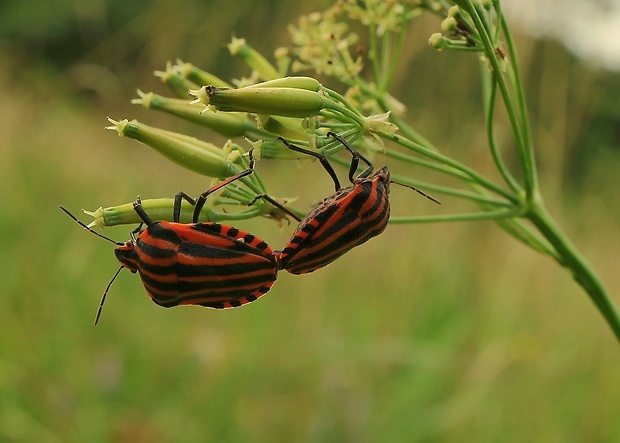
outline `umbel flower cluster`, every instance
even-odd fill
[[[331,163],[350,167],[351,157],[337,155],[346,146],[327,133],[334,133],[379,167],[391,161],[427,170],[435,178],[430,182],[392,176],[393,180],[446,198],[443,214],[433,205],[429,215],[391,217],[390,223],[406,223],[493,220],[506,232],[529,247],[548,256],[567,269],[589,296],[619,339],[620,335],[620,315],[602,282],[546,209],[540,188],[526,102],[515,45],[499,0],[368,0],[364,2],[341,0],[326,11],[301,17],[296,25],[289,26],[290,47],[276,49],[274,65],[241,39],[234,38],[229,45],[230,52],[251,67],[251,75],[229,83],[189,63],[178,61],[157,74],[172,93],[173,97],[139,91],[134,103],[199,124],[231,139],[222,147],[185,135],[148,126],[137,121],[111,119],[108,128],[143,143],[183,167],[220,181],[245,171],[250,165],[250,149],[257,170],[208,198],[197,220],[219,222],[263,216],[281,220],[291,214],[301,217],[307,212],[291,206],[291,200],[271,195],[260,180],[260,162],[271,159],[293,159],[323,156]],[[398,68],[410,21],[425,14],[441,18],[440,29],[429,37],[428,44],[442,53],[461,51],[472,54],[480,61],[482,77],[482,111],[485,121],[489,157],[497,170],[491,179],[471,165],[451,158],[407,123],[405,106],[388,92]],[[92,211],[92,226],[108,226],[142,222],[131,203]],[[174,220],[174,198],[143,200],[140,205],[153,220]],[[513,140],[502,144],[495,138],[497,106],[509,121],[502,129],[512,134]],[[364,40],[369,47],[359,50],[360,37],[350,31],[349,22],[356,21],[369,33]],[[473,210],[465,213],[450,213],[450,199],[464,199]],[[193,206],[184,199],[180,209],[180,222],[192,222]],[[325,79],[340,81],[345,87],[342,93],[324,86]],[[286,147],[289,142],[312,154],[303,155]],[[508,156],[517,160],[516,166],[503,161]],[[257,196],[267,195],[275,204]],[[238,210],[221,209],[234,204]],[[449,182],[451,186],[435,184]]]

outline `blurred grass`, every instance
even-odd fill
[[[560,267],[509,239],[492,223],[392,226],[382,235],[324,269],[304,277],[282,273],[269,295],[246,308],[224,312],[194,308],[161,309],[148,300],[137,277],[123,272],[112,289],[99,327],[91,326],[101,293],[117,266],[109,244],[84,233],[56,208],[59,203],[76,210],[132,201],[138,192],[145,198],[170,195],[181,189],[196,194],[208,185],[208,180],[169,164],[145,148],[103,130],[106,116],[136,118],[167,128],[178,128],[175,121],[128,104],[137,87],[162,90],[150,73],[178,56],[228,78],[246,73],[226,56],[225,45],[233,33],[267,53],[286,42],[283,28],[301,12],[321,8],[320,2],[302,2],[296,11],[284,2],[239,2],[222,15],[223,2],[186,2],[184,9],[162,1],[133,3],[129,11],[116,2],[93,2],[85,9],[76,3],[56,1],[31,16],[25,2],[0,7],[0,116],[2,120],[0,212],[2,286],[0,320],[0,442],[121,442],[284,441],[333,442],[470,441],[482,442],[563,441],[611,442],[620,440],[620,348],[587,298]],[[590,71],[553,43],[521,39],[519,46],[527,78],[543,183],[549,206],[619,300],[618,255],[620,210],[616,197],[618,153],[618,76]],[[415,22],[393,93],[407,103],[414,126],[441,147],[481,169],[488,165],[477,99],[476,67],[471,59],[428,50],[424,41],[439,24],[432,21]],[[317,201],[331,187],[320,168],[297,169],[288,163],[260,163],[261,173],[276,195],[303,195],[308,202]],[[276,247],[287,242],[292,227],[279,228],[269,221],[253,221],[244,225]],[[427,210],[427,202],[399,188],[392,193],[393,214]],[[128,228],[105,230],[112,238],[127,239]],[[305,195],[311,182],[316,195]]]

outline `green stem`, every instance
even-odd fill
[[[472,0],[462,0],[468,7],[468,11],[477,29],[487,57],[493,68],[493,74],[498,84],[517,144],[517,150],[523,173],[523,177],[528,198],[532,198],[537,191],[537,180],[533,152],[530,142],[528,145],[529,137],[524,132],[522,117],[526,111],[521,108],[519,113],[515,110],[512,99],[497,56],[495,52],[495,47],[480,15],[478,10],[473,4]],[[524,105],[525,101],[524,95],[518,98],[519,106]],[[520,78],[517,70],[515,73],[515,83],[520,85]],[[513,65],[517,65],[517,60],[515,57]],[[522,88],[518,87],[517,90],[522,92]]]
[[[599,277],[582,256],[559,227],[547,211],[540,197],[534,201],[527,216],[557,251],[559,256],[558,262],[569,270],[575,280],[587,293],[609,325],[616,337],[620,342],[620,313]]]
[[[341,105],[337,103],[332,100],[326,100],[325,107],[318,115],[322,116],[326,118],[333,118],[342,121],[353,122],[359,126],[360,128],[364,128],[365,122],[364,117],[355,112],[353,112],[347,107]]]
[[[395,113],[391,112],[389,117],[391,122],[397,125],[402,134],[408,138],[432,151],[438,151],[436,147],[428,140],[415,130],[407,123]],[[384,97],[376,98],[379,105],[384,112],[390,111],[390,110]]]
[[[559,260],[559,256],[556,250],[545,240],[547,239],[541,237],[540,233],[528,224],[525,219],[520,219],[515,218],[511,219],[497,219],[496,222],[500,228],[501,228],[516,239],[534,250],[546,255],[548,255],[556,260]]]
[[[380,108],[385,112],[390,111],[390,121],[399,127],[399,129],[404,136],[413,141],[427,148],[427,149],[437,151],[437,149],[433,146],[431,142],[426,139],[401,118],[392,112],[383,94],[380,94],[373,88],[360,78],[357,78],[354,84],[358,86],[363,92],[376,100]]]
[[[379,134],[384,138],[394,141],[402,146],[434,160],[456,169],[466,174],[473,181],[489,190],[498,194],[504,197],[515,204],[519,203],[518,197],[481,175],[474,170],[451,158],[430,150],[401,136],[394,134]]]
[[[391,46],[391,37],[389,32],[384,32],[384,33],[381,39],[382,46],[381,51],[380,77],[375,79],[378,91],[383,94],[388,89],[389,83],[389,69],[390,65],[389,61],[390,59],[390,55],[392,51]]]
[[[426,160],[407,154],[389,149],[384,152],[385,156],[422,167],[443,173],[464,181],[470,181],[472,177],[461,171],[442,164]]]
[[[380,76],[380,70],[378,60],[378,50],[376,30],[376,25],[372,24],[369,24],[369,33],[368,31],[370,46],[369,57],[373,71],[373,77],[377,80]]]
[[[510,60],[513,60],[512,66],[512,70],[514,78],[513,82],[515,89],[521,116],[521,123],[523,132],[524,152],[527,163],[526,175],[529,171],[532,177],[528,177],[532,182],[528,191],[532,192],[538,188],[538,182],[533,144],[527,111],[527,107],[523,85],[517,58],[516,47],[513,40],[507,23],[503,15],[500,12],[500,21],[502,30],[507,44]]]
[[[408,178],[397,176],[392,176],[394,181],[411,186],[456,197],[459,197],[484,204],[489,204],[501,207],[511,207],[515,205],[508,201],[500,200],[484,194],[479,189],[478,193],[473,193],[453,188],[427,183],[412,180]],[[391,150],[387,150],[383,155],[442,172],[464,181],[469,181],[471,178],[459,171],[448,168],[442,165],[418,159],[412,156]],[[350,167],[350,160],[332,156],[338,151],[334,150],[324,150],[323,153],[329,157],[331,162],[347,167]],[[338,146],[338,150],[343,149]]]
[[[330,109],[335,109],[341,113],[345,115],[351,116],[351,119],[363,127],[364,123],[364,117],[359,110],[349,103],[341,94],[334,90],[321,86],[320,90],[321,90],[328,94],[332,100],[328,105],[328,107],[330,103],[335,106],[330,106]],[[342,110],[341,106],[343,106],[351,113],[347,113]]]
[[[463,221],[469,221],[486,220],[517,217],[524,211],[520,208],[513,208],[511,209],[502,209],[494,211],[489,211],[472,213],[454,214],[435,215],[423,216],[403,216],[391,217],[389,220],[390,223],[395,224],[422,223],[448,222]]]
[[[420,189],[424,191],[428,191],[441,194],[470,200],[481,204],[490,205],[497,207],[505,207],[507,208],[515,206],[510,202],[497,199],[485,194],[474,193],[459,189],[438,185],[431,183],[423,182],[400,176],[392,175],[393,181],[402,184]]]
[[[403,16],[400,26],[401,26],[400,30],[397,34],[397,38],[396,47],[391,55],[391,62],[386,77],[384,81],[384,91],[388,90],[391,84],[399,66],[400,58],[406,39],[407,18],[404,13]]]
[[[490,150],[496,166],[498,170],[512,191],[518,194],[522,192],[521,188],[507,168],[503,160],[495,139],[493,123],[494,122],[495,102],[496,97],[497,83],[494,76],[488,75],[483,71],[483,93],[485,97],[484,103],[485,107],[485,117],[487,136]]]

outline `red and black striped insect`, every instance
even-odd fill
[[[276,281],[277,267],[275,255],[266,242],[251,234],[233,227],[210,222],[183,224],[179,222],[182,197],[196,205],[196,201],[182,192],[175,196],[173,222],[161,221],[153,222],[143,209],[139,196],[133,206],[142,222],[131,234],[131,239],[125,243],[113,241],[88,227],[61,205],[62,210],[85,229],[117,245],[114,252],[121,265],[106,288],[97,313],[95,324],[97,324],[109,288],[122,269],[127,268],[133,273],[138,273],[148,294],[155,303],[164,307],[183,305],[198,305],[218,309],[238,307],[256,300],[266,293]],[[198,200],[201,208],[209,194],[252,172],[253,158],[248,169],[226,180],[202,194]],[[199,210],[194,215],[194,221],[198,216]],[[146,229],[142,230],[142,225],[146,225]]]
[[[339,141],[351,153],[352,157],[349,174],[350,187],[341,187],[335,172],[325,157],[321,154],[298,147],[281,138],[278,139],[291,150],[317,157],[334,182],[337,191],[325,199],[308,213],[295,230],[290,241],[283,250],[275,252],[278,262],[278,267],[294,274],[303,274],[312,272],[332,262],[353,248],[362,244],[383,232],[386,228],[390,213],[389,194],[391,180],[387,165],[375,171],[373,165],[363,156],[355,150],[339,135],[329,131],[327,135]],[[357,177],[353,177],[359,165],[360,158],[367,166]],[[438,204],[439,201],[415,188],[405,185],[413,189]]]

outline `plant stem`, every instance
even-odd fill
[[[528,160],[528,164],[531,169],[533,183],[531,185],[533,190],[538,188],[538,179],[536,169],[535,158],[531,133],[523,84],[521,77],[519,65],[517,62],[517,54],[515,45],[507,23],[501,11],[498,11],[500,19],[501,27],[508,49],[510,59],[514,61],[512,72],[514,76],[513,84],[515,88],[516,94],[521,115],[521,120],[523,132],[525,155]]]
[[[471,0],[464,0],[464,3],[468,5],[468,11],[477,29],[487,57],[493,69],[493,73],[495,77],[502,96],[515,138],[517,145],[517,150],[523,174],[523,180],[528,198],[532,198],[537,190],[537,180],[534,156],[531,141],[531,137],[524,133],[530,129],[523,121],[523,116],[526,115],[525,102],[525,98],[521,95],[518,99],[519,113],[515,108],[499,63],[492,40],[484,25],[481,15]],[[514,70],[515,84],[520,85],[521,81],[518,70]],[[510,53],[516,55],[514,47],[510,47]],[[515,66],[517,65],[516,57],[513,61]],[[517,88],[519,92],[523,93],[521,88]],[[508,40],[510,45],[512,41]]]
[[[385,112],[390,111],[390,121],[397,125],[402,134],[409,139],[421,145],[430,150],[437,151],[437,149],[433,146],[431,142],[426,139],[401,118],[391,111],[389,106],[384,94],[378,93],[378,91],[369,86],[366,82],[359,78],[357,78],[353,84],[357,85],[362,91],[375,99],[381,109]]]
[[[587,293],[607,322],[618,340],[620,342],[620,313],[599,277],[556,223],[545,207],[540,196],[533,201],[527,216],[553,246],[559,255],[558,263],[567,268],[571,273],[576,281]]]
[[[543,254],[548,255],[556,260],[559,260],[559,256],[557,252],[537,230],[524,219],[512,218],[514,219],[497,219],[496,222],[500,228],[501,228],[516,239],[529,247]]]
[[[522,170],[528,209],[526,216],[546,239],[555,250],[554,258],[571,272],[576,282],[585,290],[607,322],[618,340],[620,341],[620,314],[600,279],[552,218],[545,207],[540,194],[533,146],[524,91],[518,64],[516,50],[508,25],[499,8],[499,1],[495,5],[500,28],[505,38],[512,70],[512,79],[511,83],[514,88],[516,103],[514,103],[508,89],[490,33],[490,27],[484,20],[481,8],[477,8],[471,0],[463,0],[474,23],[488,59],[491,64],[494,78],[488,98],[493,100],[495,84],[498,86],[510,120],[516,141],[519,158]],[[514,191],[519,190],[515,182],[505,168],[493,143],[492,127],[493,111],[490,102],[487,117],[488,137],[497,165],[505,180]]]
[[[377,80],[380,76],[380,70],[378,60],[378,49],[376,31],[376,24],[369,24],[369,30],[370,46],[369,57],[373,71],[373,77]]]
[[[395,175],[391,175],[393,181],[402,184],[421,189],[425,191],[433,192],[473,201],[481,204],[490,205],[494,207],[499,207],[510,208],[515,206],[510,202],[494,198],[486,194],[469,192],[465,190],[458,189],[445,186],[437,185],[433,183],[423,182],[400,176]]]
[[[502,209],[491,211],[457,214],[434,215],[426,216],[401,216],[391,217],[389,222],[393,224],[425,223],[448,222],[469,221],[490,220],[494,220],[506,218],[511,218],[519,216],[522,211],[520,208],[514,208],[510,209]]]
[[[517,204],[519,201],[513,194],[483,176],[472,169],[451,158],[438,153],[396,134],[380,134],[381,137],[392,141],[404,147],[464,173],[474,182],[482,186],[491,191],[496,193]]]
[[[496,83],[495,76],[491,75],[483,71],[483,94],[485,98],[484,102],[485,108],[485,118],[487,134],[487,138],[492,156],[498,170],[511,190],[516,193],[520,193],[522,189],[510,173],[503,160],[495,139],[493,125],[494,119],[496,92]]]
[[[388,70],[387,75],[383,83],[383,89],[387,92],[397,71],[399,65],[400,59],[404,46],[406,39],[407,31],[406,33],[407,23],[407,19],[404,14],[401,24],[400,32],[398,33],[396,47],[391,56],[391,61],[390,66]]]

